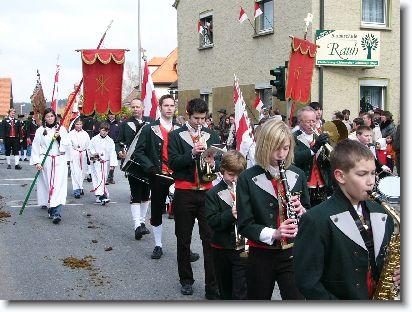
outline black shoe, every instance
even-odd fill
[[[53,224],[58,224],[61,220],[61,216],[60,215],[57,215],[53,216],[53,222],[52,220]]]
[[[144,223],[141,223],[140,229],[141,227],[141,232],[143,235],[150,234],[150,232],[146,227]]]
[[[24,159],[23,160],[23,161],[28,162],[30,160],[26,158]]]
[[[141,227],[139,225],[135,230],[135,238],[136,240],[140,240],[141,239],[143,235],[141,231]]]
[[[154,259],[160,259],[163,254],[162,249],[161,247],[157,246],[156,245],[152,253],[151,258]]]
[[[73,196],[77,199],[81,198],[80,197],[80,194],[76,194]]]
[[[7,167],[7,169],[11,169],[11,165],[9,164]]]
[[[190,253],[190,262],[194,262],[198,260],[199,260],[200,257],[198,253],[193,253],[191,250]]]
[[[19,161],[23,161],[22,158],[19,158]]]
[[[101,205],[105,205],[105,204],[110,202],[110,199],[105,196],[106,195],[101,195],[99,198]]]
[[[19,165],[15,165],[15,169],[17,170],[21,170],[22,168],[22,166],[18,164]]]
[[[47,206],[46,205],[42,205],[41,208],[42,209],[47,209]]]
[[[92,182],[92,178],[90,173],[87,178],[86,177],[87,182]]]
[[[81,190],[80,195],[84,195],[84,190]]]
[[[220,300],[220,296],[218,291],[216,290],[206,290],[205,293],[205,298],[208,300]]]
[[[184,295],[191,295],[193,294],[193,290],[192,285],[188,284],[183,284],[181,287],[181,293]]]

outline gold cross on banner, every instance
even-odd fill
[[[104,91],[108,92],[109,90],[105,85],[105,84],[109,78],[107,78],[105,79],[104,75],[101,75],[96,78],[98,85],[98,89],[97,87],[96,92],[99,92],[99,89],[102,95]]]

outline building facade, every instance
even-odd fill
[[[11,78],[0,78],[0,117],[2,117],[7,116],[8,112],[9,109],[13,107],[13,99],[12,86],[12,82]]]
[[[281,113],[286,114],[286,102],[280,101],[272,95],[272,88],[269,81],[275,78],[270,75],[270,70],[282,65],[289,59],[291,48],[291,40],[289,36],[303,37],[305,26],[304,19],[308,13],[313,13],[313,22],[308,29],[307,38],[314,43],[316,31],[320,29],[331,30],[362,31],[378,32],[380,36],[380,56],[379,65],[374,67],[332,66],[315,66],[311,88],[311,101],[319,101],[324,105],[324,118],[330,120],[333,112],[347,108],[351,111],[351,118],[355,117],[360,111],[361,100],[370,102],[372,106],[391,111],[395,120],[399,120],[400,106],[400,0],[348,0],[344,1],[310,0],[293,1],[265,0],[257,1],[263,13],[254,21],[254,1],[178,0],[173,4],[177,11],[177,22],[179,57],[179,111],[184,111],[184,106],[188,99],[200,96],[206,100],[215,119],[218,108],[224,108],[229,112],[233,112],[233,88],[234,74],[238,77],[246,103],[250,108],[258,93],[265,105],[280,109]],[[239,22],[239,14],[241,6],[249,17],[249,21]],[[257,111],[250,111],[257,115]]]

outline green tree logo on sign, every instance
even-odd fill
[[[367,59],[371,59],[371,54],[372,50],[376,50],[378,46],[378,39],[372,34],[368,34],[362,38],[361,41],[361,45],[363,49],[368,51],[367,58]]]

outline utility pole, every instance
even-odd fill
[[[141,75],[142,73],[141,60],[141,43],[140,24],[140,0],[138,0],[138,91],[141,92],[141,83],[142,79]]]

